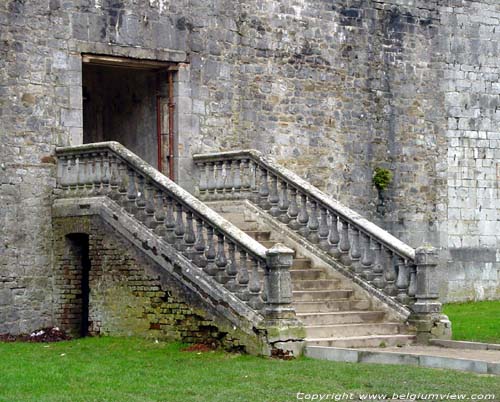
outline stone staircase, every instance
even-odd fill
[[[415,250],[390,234],[326,195],[289,171],[251,151],[243,151],[193,156],[200,174],[196,197],[177,185],[118,143],[108,142],[57,149],[58,169],[57,209],[66,217],[77,217],[84,213],[97,215],[159,266],[160,272],[173,277],[195,294],[203,310],[238,339],[243,339],[249,351],[274,356],[288,356],[301,353],[305,337],[306,346],[325,348],[334,347],[371,347],[404,345],[415,341],[424,342],[439,331],[445,332],[448,324],[442,316],[431,274],[437,265],[436,251],[423,247]]]
[[[374,308],[370,300],[355,290],[341,279],[332,277],[325,267],[314,267],[312,259],[302,256],[295,250],[295,254],[292,267],[290,271],[292,280],[293,294],[293,304],[298,319],[304,324],[306,331],[306,346],[342,347],[347,348],[393,346],[407,345],[415,342],[415,336],[411,334],[404,324],[389,318],[384,310]],[[271,231],[247,230],[246,233],[269,249],[280,240],[275,240],[278,234]],[[242,221],[238,219],[240,226]]]

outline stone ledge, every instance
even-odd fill
[[[411,365],[421,367],[447,369],[465,371],[483,374],[489,374],[500,375],[500,362],[493,362],[480,360],[456,358],[421,354],[389,352],[383,351],[370,351],[359,349],[340,348],[315,346],[307,346],[305,349],[305,356],[318,359],[343,362],[360,363],[397,364]]]
[[[439,346],[447,348],[461,349],[478,350],[491,350],[500,351],[500,344],[484,343],[478,342],[460,341],[450,340],[434,339],[430,339],[429,342],[432,345]]]

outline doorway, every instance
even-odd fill
[[[117,141],[173,180],[174,174],[176,141],[174,133],[174,117],[175,113],[174,92],[174,82],[175,66],[171,63],[106,56],[90,55],[83,55],[83,143],[89,143],[105,141]]]
[[[81,233],[73,233],[66,236],[67,250],[66,258],[63,267],[63,274],[65,277],[66,288],[72,292],[66,295],[66,301],[64,307],[62,324],[72,335],[84,337],[89,334],[89,324],[90,280],[91,262],[89,252],[89,235]]]

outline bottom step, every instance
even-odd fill
[[[352,348],[379,347],[383,348],[385,346],[399,346],[408,345],[414,343],[417,338],[413,335],[405,335],[400,334],[396,335],[377,335],[353,337],[322,338],[306,338],[306,346],[322,346],[329,347]]]

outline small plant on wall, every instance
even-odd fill
[[[385,214],[385,206],[383,193],[388,187],[392,181],[393,177],[393,173],[388,169],[380,167],[376,167],[374,171],[374,175],[373,176],[372,181],[378,192],[378,195],[380,202],[377,206],[378,213]]]

